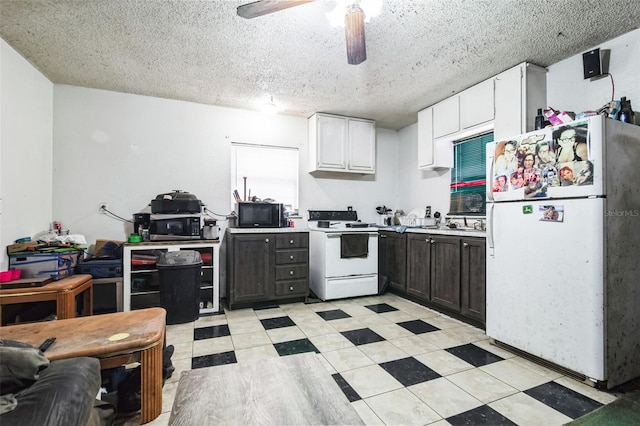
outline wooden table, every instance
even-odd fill
[[[26,324],[19,324],[0,328],[0,339],[20,341],[37,347],[47,338],[56,336],[56,342],[44,353],[49,360],[64,359],[76,357],[95,357],[99,359],[103,369],[136,362],[141,362],[141,423],[152,422],[162,411],[162,355],[165,342],[165,325],[166,311],[160,307],[140,310]]]
[[[36,302],[51,301],[55,301],[57,318],[62,319],[72,318],[76,317],[76,305],[75,300],[77,295],[83,294],[83,308],[82,315],[92,315],[93,311],[93,285],[92,276],[88,274],[79,274],[63,278],[44,285],[40,287],[17,288],[0,290],[0,318],[2,318],[2,306],[12,304]]]
[[[169,421],[169,425],[258,425],[360,425],[364,423],[342,391],[315,353],[304,353],[251,362],[230,364],[187,371],[181,374]]]

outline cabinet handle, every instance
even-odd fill
[[[294,241],[292,238],[290,241],[290,244],[293,244],[294,242]]]
[[[269,243],[269,239],[267,239],[269,238],[265,239],[265,243]]]
[[[289,289],[291,291],[295,290],[294,289],[293,286],[290,286]]]
[[[380,238],[387,238],[387,236],[383,234],[379,235]]]
[[[290,255],[290,260],[294,260],[294,256],[292,255]]]
[[[464,248],[466,248],[470,245],[468,243],[464,242],[463,245]]]
[[[294,275],[294,271],[292,270],[290,270],[290,275]]]
[[[431,239],[428,241],[432,244],[433,244],[436,242],[432,239]]]

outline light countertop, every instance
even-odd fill
[[[286,228],[227,228],[227,231],[232,234],[242,234],[273,233],[288,233],[305,232],[309,232],[309,229],[305,227],[293,228],[288,227]]]
[[[471,237],[486,238],[486,231],[476,230],[465,228],[466,229],[433,228],[407,227],[406,228],[403,233],[415,233],[437,235],[459,236],[466,237]],[[379,230],[385,230],[393,232],[395,230],[394,227],[379,227]]]

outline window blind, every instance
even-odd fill
[[[451,183],[450,187],[451,197],[449,215],[484,215],[486,211],[485,203],[486,183],[486,144],[493,141],[493,133],[491,132],[455,142],[454,147],[454,166],[451,172]]]

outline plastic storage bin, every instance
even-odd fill
[[[194,321],[199,318],[199,307],[202,260],[199,252],[192,250],[182,250],[184,251],[166,252],[160,254],[156,263],[159,275],[160,304],[167,311],[166,324],[179,324]]]
[[[18,253],[9,255],[9,269],[18,269],[22,270],[22,278],[33,278],[50,277],[57,280],[74,274],[75,267],[84,256],[84,252],[80,250],[65,251],[49,253]]]

